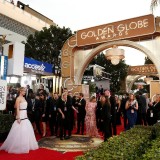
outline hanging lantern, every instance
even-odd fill
[[[113,65],[117,65],[122,58],[123,60],[125,56],[124,55],[124,49],[120,49],[115,45],[114,44],[113,48],[109,49],[105,51],[105,56],[107,60],[111,60],[111,62]]]

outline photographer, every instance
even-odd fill
[[[135,98],[134,94],[130,94],[129,97],[129,99],[126,103],[125,107],[127,115],[128,123],[127,129],[133,128],[132,127],[136,124],[137,118],[138,103]]]

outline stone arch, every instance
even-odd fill
[[[62,48],[61,61],[62,87],[69,87],[74,92],[79,91],[78,86],[82,91],[83,86],[81,83],[84,72],[86,68],[92,59],[102,51],[111,47],[113,47],[113,45],[130,47],[139,50],[150,58],[154,64],[157,70],[159,77],[160,75],[160,57],[159,53],[160,47],[160,27],[159,23],[160,21],[160,17],[155,18],[152,14],[131,19],[121,21],[102,25],[84,29],[76,32],[76,34],[67,39]],[[129,28],[124,27],[122,31],[120,26],[128,26]],[[141,22],[141,26],[139,26],[139,22]],[[134,23],[134,28],[132,27]]]
[[[113,45],[120,46],[125,46],[129,47],[134,48],[142,52],[148,56],[152,61],[155,65],[160,76],[160,70],[158,70],[158,66],[155,55],[148,49],[145,47],[135,42],[127,40],[122,40],[120,41],[115,41],[102,44],[92,50],[87,56],[84,62],[83,63],[82,61],[80,66],[81,66],[77,72],[75,76],[76,77],[75,80],[75,84],[81,84],[81,79],[82,81],[83,74],[86,68],[92,59],[98,54],[102,51],[113,46]]]
[[[131,90],[134,83],[140,78],[144,76],[145,75],[137,75],[131,82],[128,87],[128,91],[130,91]],[[151,75],[149,76],[154,76],[158,77],[158,75]]]

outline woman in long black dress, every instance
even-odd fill
[[[106,141],[109,137],[113,136],[111,134],[111,106],[109,100],[106,96],[102,95],[100,99],[100,102],[102,106],[101,114],[102,116],[102,123],[103,127],[104,141]]]
[[[57,105],[57,106],[59,113],[59,118],[60,134],[60,140],[64,140],[62,139],[66,138],[66,133],[67,127],[68,123],[67,125],[68,119],[68,113],[67,98],[67,93],[65,92],[63,93],[62,94],[62,95],[59,99]]]
[[[120,111],[121,102],[118,96],[116,94],[115,98],[116,104],[116,109],[115,107],[116,113],[116,125],[121,125],[121,109]]]
[[[42,111],[42,122],[43,132],[42,137],[45,137],[46,135],[46,124],[48,119],[49,113],[49,106],[47,106],[47,96],[44,94],[40,94],[40,99]]]

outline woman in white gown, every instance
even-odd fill
[[[29,153],[29,150],[35,150],[39,148],[34,133],[32,125],[28,119],[27,114],[27,103],[24,97],[23,97],[25,94],[25,88],[23,87],[21,87],[19,92],[19,96],[17,97],[15,105],[16,111],[16,119],[12,126],[7,138],[4,142],[0,148],[0,150],[4,150],[8,152],[9,153],[15,153],[19,154],[24,153]]]

